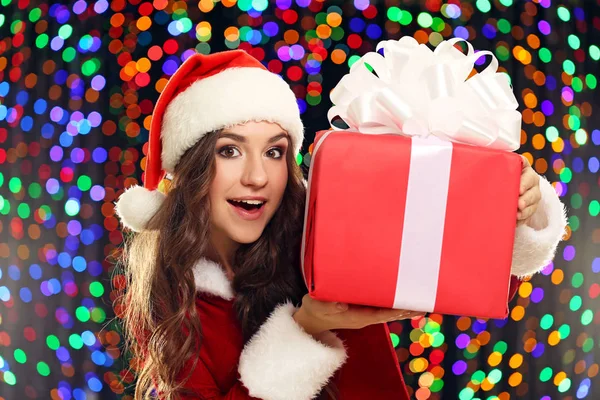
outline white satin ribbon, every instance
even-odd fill
[[[451,142],[432,137],[427,138],[413,137],[411,141],[411,155],[402,235],[398,271],[393,308],[420,311],[433,312],[436,300],[445,222],[447,198],[449,185],[453,146]]]
[[[413,136],[424,136],[434,135],[450,141],[511,151],[518,149],[520,145],[521,115],[517,110],[518,104],[506,74],[497,72],[498,62],[494,54],[486,50],[475,53],[469,41],[458,38],[442,41],[432,52],[425,44],[419,44],[414,38],[406,36],[397,41],[383,41],[378,44],[377,50],[383,49],[385,57],[375,52],[369,52],[359,59],[331,92],[331,99],[334,105],[328,112],[328,118],[333,129],[340,130],[331,123],[335,117],[341,117],[351,130],[367,134],[392,133]],[[484,55],[491,57],[491,63],[480,73],[468,78],[476,60]],[[465,41],[468,50],[466,55],[453,46],[459,41]],[[376,74],[369,71],[366,64],[370,66]]]

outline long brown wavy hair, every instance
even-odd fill
[[[219,132],[211,132],[186,151],[175,169],[173,178],[164,203],[150,222],[147,229],[137,233],[127,232],[117,263],[121,265],[126,278],[126,288],[116,303],[121,318],[127,344],[134,358],[132,364],[137,370],[135,400],[149,399],[155,389],[164,400],[177,399],[183,392],[183,385],[189,377],[179,378],[183,365],[198,353],[202,328],[195,307],[196,293],[193,272],[194,265],[208,250],[210,220],[209,187],[215,175],[215,147]],[[302,182],[302,172],[296,162],[290,145],[287,152],[288,180],[281,204],[257,241],[239,246],[232,267],[235,273],[232,285],[235,292],[234,308],[241,325],[243,337],[246,342],[279,303],[288,299],[299,305],[303,295],[307,292],[300,271],[299,258],[305,197],[305,188]]]

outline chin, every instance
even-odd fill
[[[237,243],[242,244],[249,244],[257,241],[263,233],[264,229],[250,229],[246,230],[236,230],[229,233],[229,237]]]

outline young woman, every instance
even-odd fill
[[[303,142],[303,129],[295,97],[287,84],[244,51],[231,51],[207,55],[192,55],[173,75],[158,100],[152,120],[144,181],[145,187],[135,186],[123,192],[115,208],[125,227],[137,232],[128,239],[123,256],[129,283],[123,300],[125,329],[132,349],[139,362],[136,400],[155,393],[162,399],[232,399],[300,400],[337,397],[326,383],[349,363],[348,353],[333,329],[355,329],[423,314],[407,310],[380,309],[316,301],[307,296],[298,264],[305,196],[302,174],[294,159]],[[521,277],[535,273],[550,261],[566,227],[563,207],[551,185],[524,163],[513,267],[514,275]],[[173,177],[166,195],[155,189],[167,172]],[[355,368],[353,379],[360,380],[362,374]],[[408,398],[403,387],[396,398]],[[518,279],[513,279],[512,295],[518,286]],[[341,400],[353,399],[349,394],[341,394]]]

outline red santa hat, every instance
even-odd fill
[[[125,191],[115,204],[115,209],[124,226],[134,231],[142,231],[164,201],[165,195],[156,188],[167,172],[172,175],[182,155],[209,132],[252,121],[266,121],[279,124],[290,136],[295,154],[299,153],[303,140],[304,130],[295,96],[289,86],[282,78],[266,69],[259,61],[242,50],[232,50],[208,55],[196,54],[189,57],[172,76],[159,97],[154,110],[151,123],[143,187],[135,185]]]

